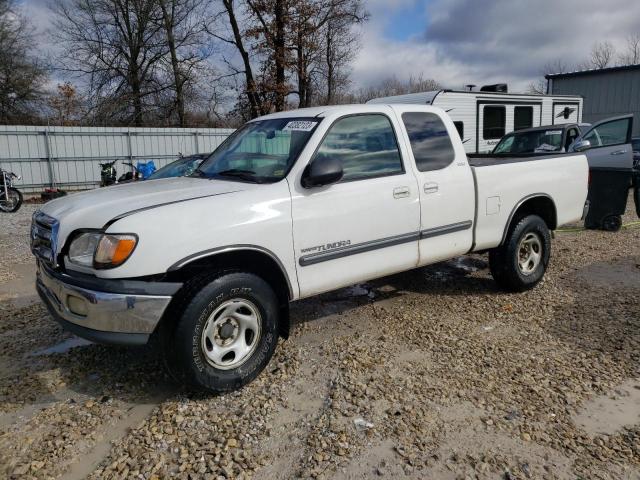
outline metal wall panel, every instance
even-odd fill
[[[37,192],[48,186],[56,186],[66,189],[83,189],[96,187],[101,179],[99,163],[117,159],[116,168],[119,175],[131,169],[122,162],[153,161],[158,169],[182,155],[212,152],[234,129],[211,129],[75,127],[4,126],[0,126],[0,168],[12,171],[21,176],[22,180],[16,182],[16,186],[26,192]]]
[[[584,96],[584,106],[583,121],[592,123],[609,117],[631,113],[634,113],[634,136],[640,136],[640,69],[603,72],[596,72],[582,75],[554,78],[551,83],[551,94],[560,94],[580,95]]]

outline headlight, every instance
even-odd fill
[[[69,248],[69,260],[73,263],[78,265],[100,269],[113,268],[122,264],[128,259],[134,250],[137,243],[137,236],[130,234],[106,234],[95,232],[81,234],[73,240]]]
[[[95,251],[102,235],[101,233],[82,233],[73,240],[69,248],[69,260],[75,264],[92,268]]]

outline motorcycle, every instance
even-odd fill
[[[13,186],[13,179],[20,180],[21,177],[11,172],[0,169],[0,179],[3,183],[0,183],[0,211],[7,213],[12,213],[17,211],[20,207],[22,205],[23,199],[22,193]]]
[[[136,181],[140,179],[140,174],[136,166],[129,162],[123,162],[123,164],[131,167],[131,171],[125,173],[120,176],[117,183],[123,183],[127,182]]]
[[[101,179],[100,186],[103,187],[115,184],[117,177],[116,169],[113,165],[118,161],[117,159],[110,162],[102,163],[99,164],[101,168]]]
[[[131,171],[125,173],[118,179],[118,183],[124,183],[134,181],[142,180],[146,180],[150,175],[156,171],[156,168],[153,160],[146,162],[137,162],[137,166],[129,162],[123,162],[123,164],[131,167]]]

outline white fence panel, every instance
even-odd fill
[[[234,130],[228,129],[132,128],[104,127],[50,127],[28,126],[0,126],[0,168],[11,171],[21,176],[22,180],[16,182],[16,186],[26,192],[36,192],[52,185],[65,189],[83,189],[96,187],[100,181],[100,163],[115,160],[118,176],[130,170],[123,162],[135,163],[153,160],[158,169],[177,158],[181,155],[212,152]]]

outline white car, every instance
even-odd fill
[[[93,341],[120,344],[144,344],[153,335],[159,335],[171,372],[192,387],[218,392],[236,389],[254,379],[270,360],[280,336],[288,336],[288,306],[291,301],[472,252],[489,252],[490,267],[497,284],[509,291],[530,289],[542,279],[551,254],[550,230],[583,217],[587,195],[588,169],[585,156],[579,153],[526,158],[468,159],[451,119],[442,109],[428,106],[379,104],[312,108],[273,114],[255,119],[236,131],[191,176],[114,186],[53,200],[33,215],[32,250],[38,261],[37,288],[53,317],[67,329]]]

